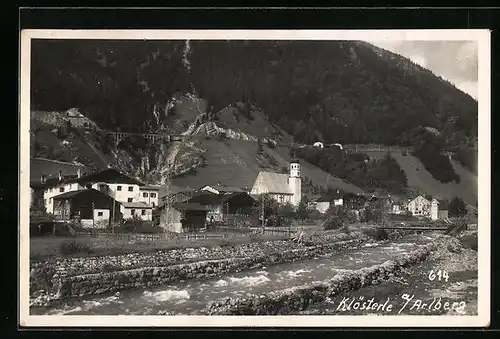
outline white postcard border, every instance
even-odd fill
[[[84,327],[89,326],[108,327],[300,327],[484,327],[490,324],[490,187],[491,183],[490,174],[490,34],[489,30],[460,30],[25,30],[21,31],[20,93],[19,180],[19,290],[19,322],[21,326]],[[320,316],[121,316],[57,316],[47,315],[39,316],[29,315],[29,232],[30,112],[30,40],[35,39],[73,39],[152,40],[364,40],[379,41],[383,40],[450,41],[477,41],[479,65],[478,74],[478,116],[479,144],[478,201],[478,253],[478,316],[472,316]]]

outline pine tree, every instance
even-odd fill
[[[309,200],[307,196],[304,196],[299,203],[297,207],[296,214],[299,219],[303,220],[307,219],[310,215],[312,211],[311,210],[309,207]]]
[[[450,201],[449,206],[449,215],[450,217],[459,216],[457,217],[463,216],[468,213],[467,212],[467,208],[465,202],[459,197],[455,197]]]

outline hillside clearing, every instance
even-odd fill
[[[259,157],[257,143],[251,141],[235,140],[218,141],[214,140],[203,140],[203,147],[208,151],[203,154],[206,160],[206,166],[197,168],[195,173],[183,175],[172,180],[173,184],[177,186],[185,186],[193,188],[198,188],[204,185],[215,185],[219,183],[228,186],[251,189],[258,174],[261,170],[272,171],[288,170],[290,158],[288,147],[277,147],[273,149],[264,146],[265,155]],[[327,188],[328,187],[337,188],[354,193],[363,193],[362,189],[333,176],[306,162],[301,160],[301,170],[303,178],[310,178],[315,186]],[[260,165],[258,159],[262,160]]]

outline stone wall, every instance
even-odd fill
[[[109,257],[98,257],[76,258],[55,261],[50,264],[46,262],[32,263],[30,275],[30,286],[31,304],[38,306],[46,305],[58,299],[111,292],[126,289],[144,287],[192,279],[204,279],[254,268],[313,258],[323,254],[354,248],[366,242],[367,236],[362,233],[354,232],[349,234],[326,234],[306,246],[289,241],[275,241],[245,244],[215,248],[190,248],[152,253],[137,253],[115,257],[113,262]],[[111,265],[112,262],[116,265],[110,270],[102,265]],[[45,278],[45,286],[38,281]]]
[[[277,264],[314,258],[323,254],[357,247],[371,238],[362,232],[340,233],[332,231],[311,235],[304,236],[304,244],[298,244],[289,240],[283,240],[223,246],[175,249],[148,253],[134,253],[114,256],[88,257],[57,259],[31,263],[30,278],[30,304],[34,306],[44,306],[60,299],[95,294],[107,293],[120,290],[164,284],[191,279],[204,279],[244,270]],[[391,233],[390,239],[400,237],[401,233]]]
[[[294,249],[299,249],[305,246],[286,240],[275,240],[273,241],[257,242],[232,245],[162,250],[151,252],[133,253],[109,256],[95,256],[64,258],[56,258],[30,263],[32,275],[38,270],[46,270],[51,267],[59,276],[77,275],[107,271],[116,271],[151,266],[166,266],[183,263],[213,259],[222,259],[234,257],[245,257],[251,255],[264,255]],[[353,232],[349,234],[334,232],[325,232],[320,235],[312,237],[305,236],[304,240],[311,245],[322,245],[352,239],[367,239],[366,235],[360,232]]]
[[[309,304],[325,300],[327,298],[332,298],[343,292],[350,290],[356,290],[366,285],[375,283],[390,276],[398,273],[403,267],[417,263],[426,259],[436,245],[431,243],[398,258],[379,265],[376,265],[351,272],[340,274],[331,279],[282,290],[244,298],[229,298],[212,302],[203,310],[203,314],[210,315],[269,315],[288,314],[306,309]]]
[[[143,287],[193,279],[204,279],[216,277],[224,274],[278,264],[307,259],[323,254],[327,248],[331,251],[340,251],[361,244],[362,239],[353,239],[326,246],[314,246],[291,250],[263,256],[251,256],[243,258],[234,258],[203,261],[159,267],[146,267],[129,270],[73,276],[59,280],[57,298],[73,297],[111,292],[126,289]]]

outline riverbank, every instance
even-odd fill
[[[305,234],[302,245],[289,240],[280,240],[207,247],[197,247],[134,253],[112,256],[92,256],[65,258],[53,258],[48,260],[31,262],[30,281],[30,306],[45,306],[64,299],[96,294],[103,294],[116,291],[159,285],[192,279],[200,280],[260,267],[310,259],[329,253],[355,248],[371,239],[381,242],[398,239],[409,232],[396,231],[387,233],[378,231],[341,233],[337,231],[324,231]]]
[[[466,232],[457,238],[444,236],[436,243],[437,247],[425,261],[410,267],[404,268],[399,275],[378,281],[371,285],[365,286],[355,291],[349,291],[327,299],[297,313],[311,315],[381,315],[385,313],[377,310],[354,308],[356,302],[373,300],[379,302],[391,304],[395,310],[394,314],[409,315],[477,315],[478,309],[477,299],[478,295],[478,259],[476,242],[472,239],[477,238],[477,231]]]
[[[165,239],[154,241],[130,240],[111,236],[107,237],[96,237],[84,236],[62,237],[54,236],[32,237],[30,240],[30,258],[31,262],[51,260],[59,258],[104,257],[135,253],[152,253],[158,251],[163,251],[187,248],[195,248],[245,244],[288,239],[286,235],[259,234],[253,235],[226,234],[227,236],[223,238],[213,239],[199,239],[195,241],[191,241],[172,235]]]
[[[57,258],[50,260],[31,262],[30,279],[30,305],[43,306],[60,299],[91,294],[105,293],[122,289],[135,288],[194,278],[199,279],[212,277],[230,272],[243,270],[260,265],[270,265],[310,258],[331,251],[340,250],[348,246],[357,246],[368,238],[363,232],[354,232],[347,234],[332,231],[305,237],[306,246],[287,240],[281,240],[222,246],[187,248],[153,252],[133,253],[124,255],[70,258]]]
[[[432,241],[438,234],[428,234],[422,235],[412,234],[396,240],[379,241],[371,238],[363,240],[360,246],[347,245],[340,251],[325,251],[325,254],[281,264],[262,266],[224,274],[218,277],[203,279],[189,279],[183,282],[177,281],[170,283],[127,289],[115,292],[63,299],[47,307],[30,307],[30,313],[34,315],[161,315],[169,314],[180,315],[201,315],[203,310],[211,301],[229,298],[237,298],[283,290],[317,281],[322,281],[344,273],[380,264],[412,251]]]
[[[395,276],[405,267],[424,261],[436,247],[436,243],[429,243],[411,252],[380,264],[353,271],[337,274],[333,278],[268,293],[251,295],[246,297],[228,298],[209,303],[202,313],[208,315],[274,315],[291,314],[305,310],[310,306],[346,292],[358,290],[366,285],[375,284],[384,279],[389,279]]]

